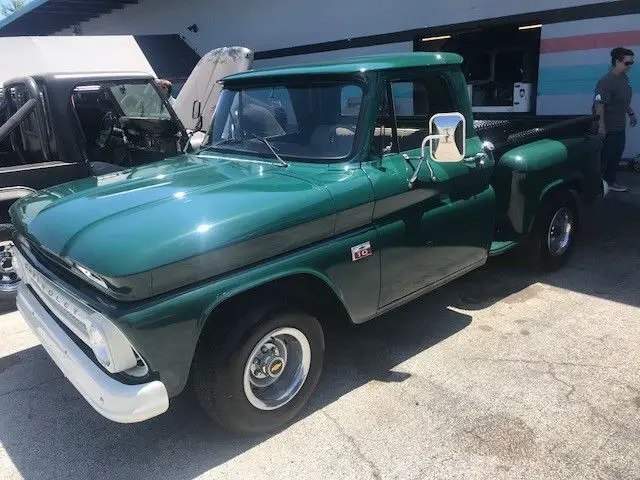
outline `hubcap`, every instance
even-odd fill
[[[20,280],[17,274],[13,260],[13,253],[12,255],[13,243],[10,241],[2,241],[0,244],[0,291],[7,292],[16,290]]]
[[[285,327],[277,329],[264,336],[255,346],[249,356],[244,370],[243,383],[244,393],[251,404],[261,410],[273,410],[281,407],[294,398],[306,380],[311,362],[311,348],[308,340],[302,332],[294,328]]]
[[[571,243],[573,232],[574,219],[572,211],[566,207],[561,207],[555,214],[550,224],[548,235],[548,246],[550,254],[554,256],[562,256],[567,250]]]

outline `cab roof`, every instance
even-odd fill
[[[224,78],[224,82],[230,81],[255,79],[295,75],[347,74],[368,71],[378,71],[416,67],[424,67],[444,65],[460,65],[464,59],[458,54],[445,52],[411,52],[408,53],[382,54],[341,59],[328,62],[302,64],[280,67],[258,69],[231,75]]]

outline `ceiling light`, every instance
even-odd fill
[[[425,42],[439,40],[450,39],[451,37],[451,35],[441,35],[443,36],[438,36],[423,38],[422,41]]]
[[[542,26],[542,24],[534,24],[536,25],[531,25],[523,26],[519,27],[519,30],[525,30],[541,28]]]

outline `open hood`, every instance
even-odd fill
[[[231,74],[247,71],[252,68],[254,56],[253,51],[244,47],[221,47],[213,50],[204,55],[197,64],[181,89],[173,107],[185,128],[192,131],[197,130],[206,131],[210,121],[222,87],[217,81]],[[198,129],[198,118],[193,118],[198,109],[198,105],[203,121]]]

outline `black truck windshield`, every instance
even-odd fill
[[[119,83],[109,87],[114,97],[122,110],[127,117],[142,118],[147,118],[170,119],[171,115],[166,108],[161,97],[150,83]]]
[[[362,87],[351,83],[333,82],[314,85],[278,84],[257,88],[226,88],[222,91],[214,114],[210,140],[206,150],[272,156],[269,144],[279,157],[290,160],[313,161],[334,161],[348,157],[352,152],[355,135],[358,129],[363,93]]]

